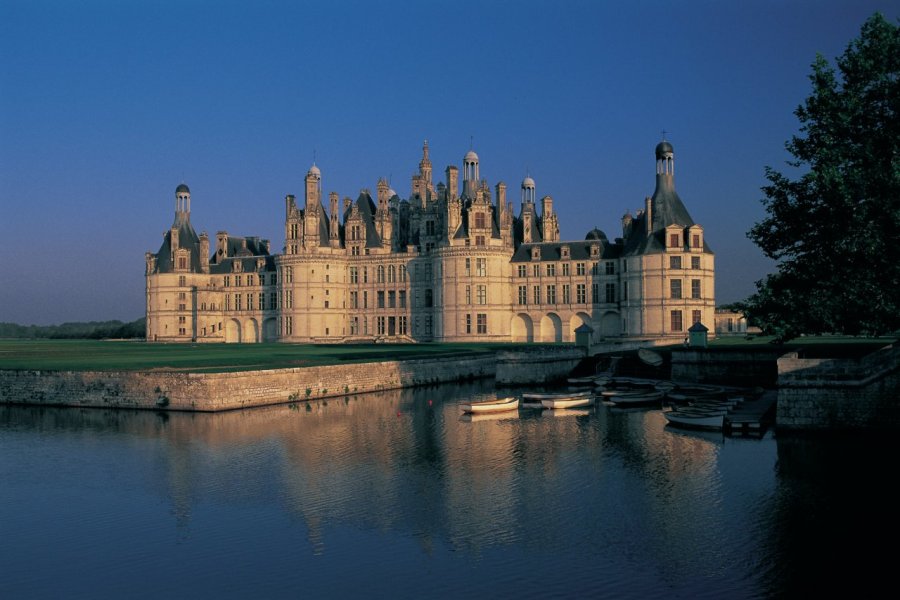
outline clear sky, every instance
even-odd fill
[[[303,196],[303,178],[315,155],[325,191],[353,197],[385,175],[402,197],[408,197],[424,139],[429,141],[436,180],[450,163],[460,166],[473,138],[482,178],[506,181],[519,212],[519,186],[527,170],[536,181],[537,194],[553,196],[563,239],[580,239],[596,225],[613,238],[621,235],[621,215],[639,208],[654,189],[654,149],[664,129],[675,149],[677,191],[716,254],[718,304],[744,298],[773,266],[745,236],[761,217],[765,165],[786,170],[784,142],[799,129],[793,110],[808,96],[810,65],[818,52],[833,60],[857,36],[865,19],[878,9],[894,23],[900,14],[896,1],[861,0],[657,2],[480,1],[348,2],[86,0],[82,1],[0,0],[0,321],[45,324],[76,320],[135,319],[144,313],[144,251],[157,251],[174,215],[174,189],[182,180],[191,187],[194,229],[264,237],[278,250],[283,246],[283,198],[287,193]]]

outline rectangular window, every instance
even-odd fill
[[[607,275],[611,275],[615,274],[615,263],[612,261],[606,261],[605,264],[605,274]]]
[[[363,283],[368,283],[368,272],[367,267],[363,267],[362,276],[363,274]]]
[[[240,287],[242,284],[242,280],[241,276],[237,275],[234,278],[235,287]]]
[[[271,285],[276,285],[277,283],[277,273],[272,273],[270,279],[270,281]]]
[[[286,334],[288,335],[292,335],[292,317],[289,316],[285,318],[285,326]]]
[[[396,306],[396,292],[394,291],[389,291],[388,294],[388,308],[395,308]]]
[[[555,276],[556,270],[556,265],[552,263],[550,263],[546,265],[546,273],[548,277],[550,277]]]
[[[605,298],[607,303],[613,303],[616,301],[615,294],[615,283],[607,283],[605,287]]]
[[[178,260],[179,269],[187,269],[187,261],[186,257],[179,257]]]
[[[692,256],[691,259],[691,268],[697,270],[701,268],[700,260],[700,256]]]
[[[533,289],[533,303],[535,304],[539,304],[541,303],[541,299],[540,286],[534,286]]]
[[[585,275],[585,263],[576,263],[576,275],[582,276]]]
[[[248,274],[247,277],[247,286],[253,286],[254,284],[254,275],[250,274]]]
[[[692,313],[692,324],[700,323],[701,319],[701,311],[699,310],[693,310]]]
[[[432,321],[432,317],[427,315],[424,319],[424,335],[431,336],[433,332]]]
[[[377,291],[377,308],[385,308],[385,295],[384,291]]]
[[[277,310],[278,306],[277,305],[277,293],[273,292],[269,294],[269,309],[272,310]]]
[[[429,220],[425,222],[426,228],[426,235],[435,235],[435,223],[433,220]]]
[[[540,265],[536,264],[534,265],[533,266],[533,276],[535,277],[539,277],[540,275]]]
[[[599,284],[595,283],[593,284],[592,285],[592,302],[593,304],[597,304],[600,302],[599,297]]]
[[[240,311],[242,310],[242,295],[240,294],[235,294],[235,310]]]
[[[225,310],[230,312],[231,308],[231,298],[230,294],[225,294]]]
[[[186,317],[184,316],[179,316],[178,320],[180,324],[185,324],[186,322]]]
[[[479,313],[477,316],[477,334],[487,334],[487,314],[483,313]]]
[[[178,295],[178,299],[181,301],[185,301],[186,299],[186,293],[184,292],[179,292]]]
[[[675,233],[669,235],[669,246],[674,248],[680,246],[680,238],[679,234]]]
[[[698,234],[693,234],[692,237],[692,247],[697,248],[699,248],[701,244],[700,243],[700,235]]]
[[[349,275],[350,283],[354,284],[358,284],[358,268],[356,267],[350,267],[349,270]]]
[[[585,284],[576,284],[576,302],[580,304],[586,303],[586,288]]]
[[[186,310],[186,304],[182,304],[184,303],[178,305],[178,310],[182,311]]]
[[[472,323],[471,314],[466,313],[465,318],[465,333],[467,334],[471,334],[472,330]]]
[[[466,257],[465,262],[465,276],[470,276],[471,274],[471,259]]]
[[[565,283],[562,287],[562,304],[568,304],[571,302],[570,297],[570,285]]]
[[[287,304],[286,308],[292,308],[293,306],[293,294],[292,290],[288,290],[286,297]]]
[[[469,305],[470,304],[472,303],[471,286],[466,284],[465,289],[465,304]]]
[[[487,286],[483,285],[477,285],[477,304],[482,305],[487,304],[486,292]]]
[[[671,279],[670,282],[670,298],[675,299],[682,299],[682,283],[680,279]]]
[[[377,327],[377,335],[384,335],[386,330],[385,327],[385,317],[379,316],[376,321]]]
[[[248,293],[246,297],[247,303],[247,310],[254,310],[253,306],[253,302],[254,294],[250,293]]]
[[[527,305],[527,286],[521,285],[518,288],[518,305]]]
[[[570,274],[570,264],[568,263],[563,263],[562,266],[562,275],[565,276],[569,276]]]
[[[350,291],[350,309],[357,309],[359,306],[358,299],[359,299],[357,291]]]
[[[594,275],[598,275],[599,273],[599,264],[597,263],[593,263],[591,269],[591,274]]]
[[[556,304],[556,285],[547,285],[547,304]]]
[[[691,298],[696,299],[701,299],[701,279],[691,279]]]
[[[258,306],[259,310],[264,310],[265,306],[265,294],[261,292],[258,295]]]
[[[358,335],[359,331],[359,317],[353,316],[350,320],[350,335]]]
[[[401,290],[400,292],[399,290],[399,308],[406,308],[407,306],[407,293],[405,290]]]
[[[518,265],[518,277],[522,278],[526,277],[527,273],[526,265]]]
[[[624,281],[622,285],[622,300],[624,301],[628,300],[628,281]]]
[[[476,236],[476,246],[485,246],[485,236]]]
[[[670,256],[669,260],[670,264],[670,269],[682,269],[682,256]]]
[[[433,305],[433,298],[432,289],[427,289],[426,288],[424,297],[425,303],[425,307],[432,307]]]
[[[475,227],[479,229],[485,228],[485,215],[482,211],[475,214]]]
[[[476,258],[476,275],[480,277],[485,277],[487,273],[486,264],[486,258]]]
[[[229,287],[230,285],[230,276],[225,276],[223,280],[223,286],[225,287]]]
[[[408,317],[402,314],[399,318],[399,332],[398,330],[399,335],[407,335],[408,329]]]
[[[367,291],[363,291],[363,308],[368,308],[368,293]]]
[[[671,310],[670,321],[671,331],[675,332],[679,332],[683,330],[682,319],[682,311],[678,310]]]
[[[178,285],[183,287],[186,286],[186,276],[182,276],[179,276],[179,283]]]

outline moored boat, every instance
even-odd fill
[[[570,408],[589,406],[594,402],[593,393],[588,392],[583,393],[569,394],[546,394],[540,400],[543,407],[551,409]]]
[[[609,397],[610,401],[617,406],[624,407],[630,407],[659,405],[665,395],[664,392],[658,391],[653,392],[633,393],[629,394],[613,395]]]
[[[716,430],[721,430],[724,425],[725,411],[711,412],[707,413],[703,412],[680,411],[671,411],[663,413],[669,424],[674,426],[699,429]]]
[[[515,397],[500,398],[501,399],[464,403],[460,405],[463,411],[467,413],[473,413],[477,414],[503,412],[517,409],[519,405],[519,399]]]

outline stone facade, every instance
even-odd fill
[[[623,236],[612,241],[595,228],[582,240],[561,241],[552,197],[537,199],[534,179],[526,177],[521,186],[521,207],[517,217],[502,181],[491,188],[480,175],[479,156],[470,150],[463,159],[462,181],[457,166],[447,166],[445,182],[434,183],[427,141],[407,199],[401,199],[384,178],[378,181],[374,197],[364,188],[355,201],[332,192],[324,199],[321,170],[314,164],[305,177],[305,207],[292,195],[286,196],[284,253],[271,255],[268,240],[217,233],[213,250],[207,233],[196,234],[190,222],[190,190],[183,184],[177,187],[175,219],[158,252],[146,253],[147,339],[153,341],[199,342],[504,341],[535,342],[572,342],[576,328],[586,323],[593,329],[594,341],[611,338],[683,338],[693,322],[714,323],[714,256],[705,241],[703,228],[692,220],[674,189],[674,152],[665,140],[656,147],[656,190],[636,214],[622,217]]]

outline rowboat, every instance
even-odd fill
[[[519,399],[515,397],[508,397],[500,399],[464,403],[460,405],[463,411],[467,413],[473,413],[477,414],[503,412],[517,409],[519,405]]]
[[[678,411],[672,411],[663,413],[668,422],[674,426],[697,429],[720,430],[723,428],[726,411],[708,412],[696,412],[680,410]]]
[[[581,393],[539,394],[531,396],[541,396],[539,399],[543,407],[551,409],[570,408],[585,406],[590,406],[593,402],[593,392],[583,392]],[[539,398],[529,398],[533,400]]]
[[[654,367],[662,365],[663,361],[663,357],[657,353],[653,351],[646,349],[642,348],[638,350],[638,356],[641,361],[649,365]]]
[[[638,406],[647,406],[660,404],[665,394],[659,390],[652,392],[645,392],[638,394],[632,393],[628,394],[614,395],[608,399],[617,406],[623,407]]]

